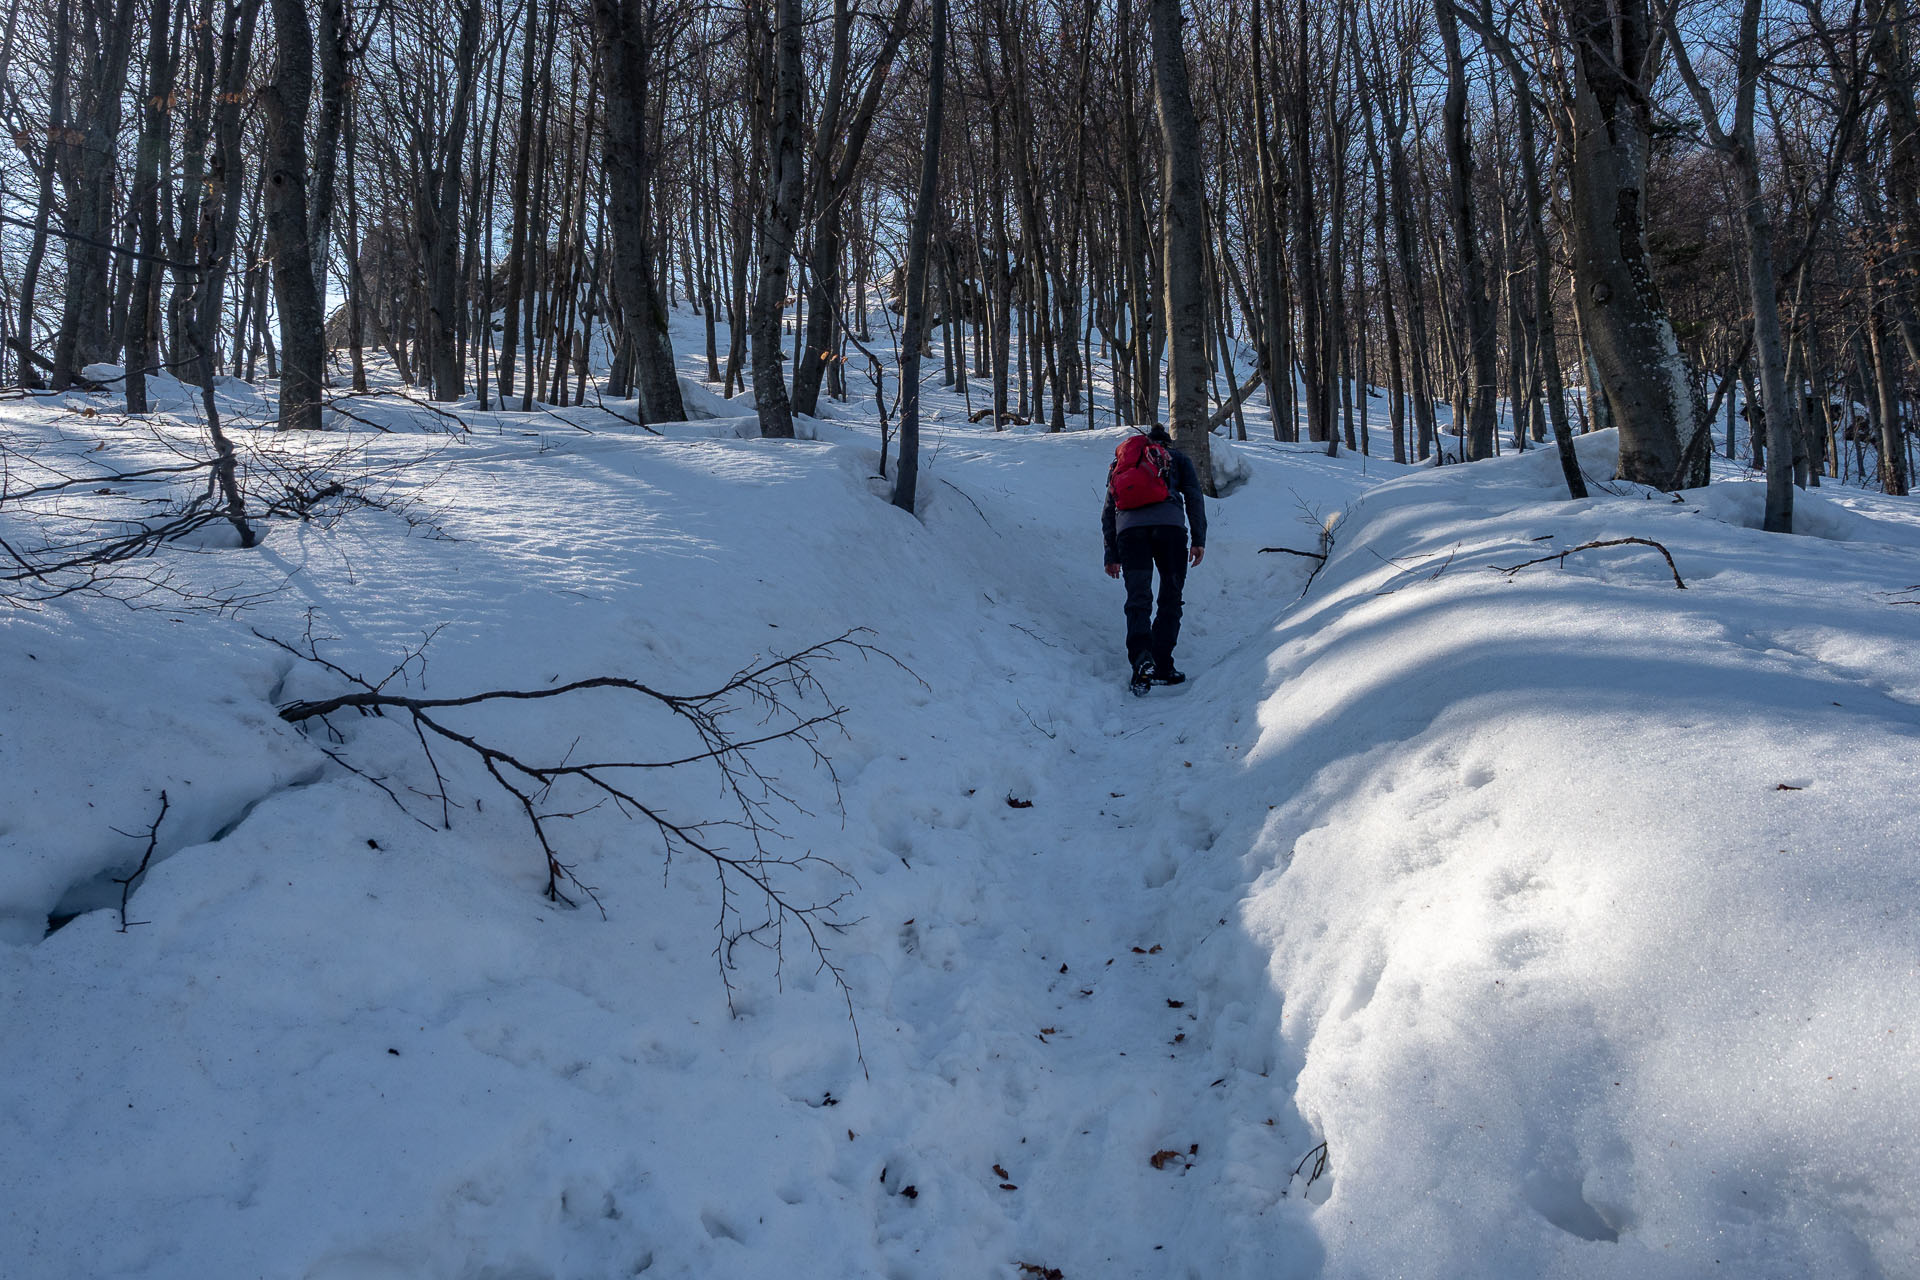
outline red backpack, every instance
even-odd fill
[[[1174,463],[1170,450],[1140,434],[1133,434],[1119,445],[1109,476],[1109,487],[1117,510],[1133,510],[1169,500],[1173,489]]]

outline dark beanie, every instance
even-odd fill
[[[1154,423],[1148,434],[1148,439],[1161,443],[1170,443],[1170,437],[1164,424]]]

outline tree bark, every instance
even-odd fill
[[[942,125],[947,25],[947,0],[933,0],[926,132],[918,189],[907,249],[905,327],[900,355],[901,385],[899,451],[892,498],[893,505],[911,513],[915,510],[919,447],[919,373],[922,341],[926,332],[926,290],[928,243],[937,187]]]
[[[175,75],[174,51],[169,40],[170,0],[152,0],[149,11],[148,68],[132,198],[142,256],[135,265],[132,294],[127,311],[124,348],[126,412],[145,415],[149,408],[146,383],[154,347],[152,326],[158,290],[158,259],[164,255],[158,212],[158,193],[168,135],[169,108]]]
[[[1471,379],[1463,441],[1465,460],[1478,460],[1493,456],[1497,408],[1497,321],[1487,287],[1485,262],[1478,234],[1472,147],[1466,111],[1467,91],[1466,72],[1457,19],[1451,0],[1437,0],[1435,10],[1445,52],[1447,87],[1443,108],[1443,136],[1449,163],[1449,207],[1461,272],[1463,312],[1467,331]],[[1456,429],[1463,427],[1456,414]]]
[[[35,365],[37,357],[32,346],[36,294],[48,238],[48,229],[54,206],[53,190],[56,173],[55,141],[65,129],[69,95],[69,58],[71,39],[71,24],[67,6],[61,5],[56,12],[53,57],[53,82],[50,88],[46,146],[39,167],[34,234],[23,266],[19,320],[15,339],[22,387],[37,389],[46,386]]]
[[[802,154],[803,122],[801,117],[803,17],[800,0],[775,0],[771,24],[763,33],[770,45],[765,84],[767,184],[759,231],[759,280],[750,320],[755,401],[761,434],[764,438],[793,438],[795,432],[783,369],[782,320],[787,300],[804,179]]]
[[[1908,26],[1914,19],[1909,5],[1887,5],[1874,25],[1870,46],[1872,59],[1884,82],[1889,125],[1889,157],[1888,192],[1902,232],[1901,245],[1910,256],[1920,245],[1920,108],[1916,107],[1912,46]],[[1886,493],[1906,496],[1911,482],[1899,413],[1882,413],[1880,451],[1880,481]],[[1916,316],[1913,293],[1914,265],[1910,257],[1896,274],[1901,284],[1890,290],[1889,305],[1897,318],[1909,361],[1920,367],[1920,316]]]
[[[60,158],[67,203],[65,223],[73,237],[68,239],[65,299],[53,356],[52,383],[55,390],[66,388],[85,365],[110,359],[113,349],[108,278],[117,143],[122,115],[122,101],[131,59],[134,0],[115,0],[111,7],[100,4],[92,34],[90,63],[80,85],[78,117],[68,126],[66,143],[49,150]]]
[[[347,17],[344,0],[319,0],[319,21],[315,33],[320,73],[320,107],[315,126],[313,169],[309,189],[315,290],[323,308],[327,292],[327,262],[330,254],[338,151],[349,86]]]
[[[1652,139],[1653,26],[1647,0],[1563,0],[1573,56],[1572,99],[1568,120],[1570,211],[1568,238],[1582,328],[1604,396],[1620,434],[1620,477],[1667,491],[1704,484],[1709,461],[1688,372],[1654,276],[1646,242],[1646,186]]]
[[[537,41],[539,0],[527,0],[527,17],[522,36],[523,54],[520,79],[518,124],[510,191],[511,209],[507,245],[507,268],[497,386],[503,403],[514,394],[521,308],[526,276],[528,205],[535,88],[535,48]]]
[[[1483,0],[1477,29],[1507,70],[1515,96],[1517,133],[1527,211],[1529,245],[1533,261],[1532,279],[1535,323],[1536,361],[1543,379],[1548,414],[1563,475],[1572,500],[1589,496],[1579,465],[1565,402],[1564,374],[1559,358],[1557,325],[1552,297],[1553,259],[1548,250],[1545,229],[1545,187],[1539,171],[1533,117],[1538,104],[1517,51],[1507,39],[1493,30],[1491,0]]]
[[[1157,100],[1164,147],[1165,196],[1163,214],[1163,292],[1169,350],[1171,432],[1176,445],[1194,462],[1207,496],[1214,496],[1206,406],[1208,377],[1205,278],[1205,222],[1201,140],[1190,91],[1181,30],[1183,22],[1179,0],[1152,0],[1150,12]]]
[[[453,97],[443,137],[433,137],[422,123],[418,148],[423,188],[416,198],[421,217],[419,230],[426,277],[426,330],[431,399],[444,402],[460,399],[464,391],[459,334],[460,202],[465,142],[478,70],[481,0],[468,0],[461,6],[453,69]]]
[[[218,69],[219,102],[211,118],[213,152],[199,199],[198,231],[207,256],[201,259],[210,277],[197,288],[197,313],[193,322],[206,343],[209,366],[215,361],[220,305],[237,241],[240,212],[250,186],[264,185],[266,164],[253,170],[259,183],[250,185],[243,143],[244,109],[251,97],[246,88],[251,74],[251,53],[259,7],[256,3],[229,6],[222,32]],[[198,368],[196,359],[187,368]],[[237,367],[239,352],[232,363]]]
[[[652,14],[639,0],[593,0],[593,19],[599,50],[605,108],[604,151],[607,173],[608,219],[613,247],[614,300],[620,309],[633,354],[632,382],[642,423],[677,421],[685,418],[668,324],[668,314],[655,274],[651,216],[657,157],[647,132],[651,102],[648,91],[654,74]]]
[[[306,125],[313,85],[313,36],[303,0],[272,0],[278,50],[276,74],[262,92],[267,122],[265,219],[281,333],[280,430],[321,428],[324,340],[319,298],[315,290],[308,216]]]

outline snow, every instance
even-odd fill
[[[1915,814],[1913,661],[1891,647],[1911,626],[1874,593],[1911,559],[1865,543],[1841,555],[1704,520],[1694,505],[1615,499],[1574,507],[1450,467],[1379,487],[1335,526],[1336,553],[1313,590],[1323,603],[1277,629],[1254,775],[1311,779],[1270,816],[1252,855],[1268,871],[1242,910],[1249,932],[1273,949],[1272,982],[1288,995],[1287,1037],[1300,1049],[1299,1105],[1333,1144],[1336,1184],[1322,1227],[1337,1274],[1694,1275],[1717,1263],[1743,1274],[1898,1274],[1915,1260],[1911,1207],[1920,1134],[1912,1124]],[[1505,576],[1488,570],[1561,547],[1622,535],[1658,538],[1690,577],[1678,592],[1655,554],[1623,547]],[[1500,460],[1492,472],[1523,472],[1530,461]]]
[[[1208,557],[1189,577],[1183,690],[1126,694],[1118,587],[1098,571],[1099,484],[1123,430],[992,432],[931,386],[918,516],[886,503],[877,425],[859,399],[779,442],[706,387],[691,424],[630,428],[631,403],[514,413],[451,405],[470,431],[385,396],[354,403],[381,430],[259,445],[344,458],[413,508],[272,524],[260,548],[173,547],[146,564],[181,583],[260,594],[240,615],[163,611],[83,595],[0,614],[0,1198],[11,1274],[38,1276],[1018,1276],[1024,1262],[1076,1277],[1901,1275],[1920,1269],[1915,1059],[1920,947],[1920,645],[1913,505],[1836,485],[1796,496],[1806,538],[1761,534],[1751,481],[1670,496],[1610,482],[1570,505],[1551,449],[1432,470],[1217,436]],[[607,911],[553,905],[525,819],[474,763],[437,749],[453,805],[446,830],[418,744],[400,717],[332,717],[339,739],[282,723],[275,706],[343,691],[339,679],[260,638],[275,637],[377,680],[439,627],[392,689],[439,698],[616,673],[681,692],[859,628],[884,655],[841,651],[801,707],[847,710],[821,751],[771,744],[777,852],[832,860],[779,872],[801,902],[849,894],[823,938],[845,993],[788,923],[783,954],[743,941],[722,984],[713,868],[684,850],[667,867],[653,828],[556,792],[561,850]],[[112,394],[41,397],[0,408],[7,444],[40,458],[135,464],[198,448],[192,399],[159,389],[150,426],[121,426]],[[460,719],[533,755],[649,759],[685,753],[669,722],[628,702],[574,695]],[[729,816],[713,771],[694,764],[636,780],[648,803],[682,820]],[[138,861],[164,789],[169,807],[121,933],[116,883]],[[1630,544],[1500,573],[1586,541],[1657,539],[1676,560]],[[1587,474],[1612,474],[1612,435],[1580,438]]]
[[[690,420],[724,419],[753,415],[744,412],[753,409],[753,402],[750,395],[742,395],[733,403],[695,379],[682,375],[679,379],[683,400],[683,408]]]

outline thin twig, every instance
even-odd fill
[[[146,873],[157,847],[158,830],[170,806],[167,792],[163,789],[160,794],[160,810],[146,832],[147,845],[137,866],[126,878],[113,878],[112,882],[121,886],[121,897],[119,905],[120,932],[127,933],[132,925],[146,922],[128,922],[127,909],[133,887]],[[119,832],[124,836],[132,833]]]

